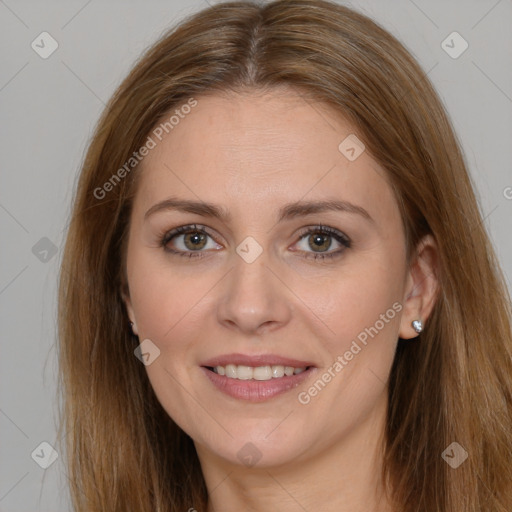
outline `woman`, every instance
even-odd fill
[[[63,419],[74,510],[201,511],[265,510],[503,512],[512,510],[511,430],[512,352],[510,301],[501,270],[485,230],[465,162],[442,104],[418,65],[398,41],[370,19],[343,6],[317,0],[283,1],[260,5],[244,2],[221,4],[198,13],[167,34],[144,55],[114,95],[98,124],[81,172],[62,265],[60,289],[60,363],[64,404]]]

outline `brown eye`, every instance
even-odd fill
[[[320,259],[338,257],[347,249],[351,247],[351,241],[347,236],[337,230],[323,226],[316,226],[318,227],[309,228],[301,234],[301,241],[305,239],[303,244],[300,250],[304,252],[306,258]],[[339,244],[338,250],[327,252],[332,248],[333,244]]]
[[[183,240],[184,244],[188,249],[192,250],[196,250],[204,248],[206,240],[208,235],[206,235],[197,231],[193,231],[183,235]]]
[[[316,233],[309,236],[308,241],[309,246],[313,248],[318,249],[322,252],[326,251],[330,248],[332,241],[330,235],[320,234]]]
[[[203,227],[190,226],[182,226],[171,231],[165,234],[161,241],[161,245],[165,251],[174,254],[187,257],[202,257],[205,249],[223,247],[218,244],[213,243],[208,247],[208,240],[214,238],[206,232]]]

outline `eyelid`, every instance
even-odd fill
[[[218,244],[220,243],[216,240],[216,236],[210,232],[208,227],[200,224],[195,223],[191,224],[179,226],[170,230],[166,230],[163,234],[159,235],[160,244],[165,249],[167,244],[175,237],[191,232],[196,232],[203,233],[207,235],[211,238]],[[168,252],[174,252],[169,250],[167,248]],[[198,252],[205,252],[203,251],[195,251]],[[181,251],[174,251],[177,252],[183,252]]]
[[[352,242],[350,238],[342,232],[334,228],[320,224],[308,226],[302,229],[299,235],[299,240],[295,243],[298,243],[307,235],[315,233],[320,233],[335,239],[342,247],[334,251],[319,252],[311,251],[302,251],[305,259],[324,260],[332,260],[342,256],[347,249],[351,248]]]
[[[340,239],[339,242],[350,247],[352,242],[350,238],[345,234],[339,230],[335,228],[328,226],[320,224],[313,225],[307,226],[301,230],[298,236],[302,238],[304,235],[317,232],[329,235],[337,239]]]

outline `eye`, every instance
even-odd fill
[[[305,258],[321,259],[339,257],[346,249],[351,247],[351,242],[349,238],[341,232],[333,228],[320,225],[307,228],[300,233],[300,239],[298,243],[302,241],[303,247],[299,250],[305,253]],[[213,236],[209,234],[204,226],[194,225],[181,226],[166,233],[161,239],[160,244],[166,252],[180,256],[189,258],[198,257],[203,257],[203,249],[218,249],[223,247],[215,242],[208,246],[208,237],[213,240]],[[335,251],[327,252],[333,244],[333,238],[338,245],[342,248]],[[312,252],[307,251],[308,248],[314,248]],[[170,247],[174,244],[174,248]]]
[[[165,234],[161,240],[161,245],[166,252],[189,258],[196,257],[202,257],[201,251],[204,249],[218,248],[223,247],[217,244],[217,247],[208,247],[208,238],[213,238],[205,229],[203,226],[198,227],[194,223],[194,225],[181,226]],[[170,242],[174,239],[178,240],[174,242],[176,249],[169,248]]]
[[[349,238],[341,232],[333,228],[320,225],[318,226],[310,227],[301,233],[301,238],[299,242],[303,243],[301,250],[306,250],[305,258],[321,259],[339,257],[346,249],[351,247],[351,242]],[[333,240],[342,247],[342,248],[332,252],[327,252],[333,244]],[[308,248],[314,248],[312,252],[307,251]]]

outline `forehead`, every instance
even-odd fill
[[[150,134],[155,144],[136,172],[142,172],[135,204],[148,207],[170,195],[223,204],[230,204],[237,208],[292,201],[304,198],[309,200],[326,194],[366,204],[376,216],[384,214],[385,203],[394,201],[383,171],[365,150],[352,162],[340,149],[340,143],[357,132],[342,116],[326,104],[308,99],[295,92],[279,90],[267,93],[214,94],[195,98],[196,106],[181,110],[179,105],[174,108],[173,124]]]

